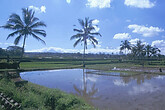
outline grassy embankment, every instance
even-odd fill
[[[90,110],[94,108],[89,105],[88,105],[81,99],[73,95],[69,94],[67,94],[59,90],[55,89],[51,89],[41,86],[30,83],[23,85],[25,86],[20,87],[16,87],[14,83],[4,78],[0,80],[0,91],[11,97],[18,102],[21,103],[23,109],[26,110],[49,110],[53,109],[60,110]]]

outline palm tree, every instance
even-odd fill
[[[121,46],[120,48],[121,52],[123,50],[125,50],[125,55],[126,53],[126,49],[129,50],[131,50],[130,42],[127,40],[123,41],[120,41],[123,43],[119,46]]]
[[[34,16],[35,12],[30,9],[30,10],[27,8],[23,8],[22,11],[23,18],[21,20],[21,17],[17,14],[14,13],[10,15],[10,16],[6,24],[7,25],[1,26],[6,29],[12,30],[15,32],[10,33],[7,38],[8,40],[11,36],[12,37],[16,36],[16,38],[14,42],[15,45],[19,45],[18,44],[23,37],[23,41],[22,52],[21,57],[19,62],[19,64],[21,60],[22,60],[24,52],[25,43],[28,36],[31,36],[39,41],[40,41],[45,44],[44,40],[43,40],[39,37],[36,35],[40,35],[46,37],[46,32],[43,30],[37,29],[37,28],[42,26],[46,27],[46,24],[43,22],[39,21],[39,18],[35,17]]]
[[[145,47],[147,58],[149,58],[150,57],[152,53],[150,52],[152,52],[152,48],[154,48],[150,45],[148,45]]]
[[[139,42],[138,40],[136,46],[137,56],[141,58],[145,56],[145,45],[141,43],[143,42],[139,40]]]
[[[151,51],[152,56],[157,56],[159,52],[160,53],[161,52],[159,48],[155,47],[153,47]]]
[[[101,96],[95,97],[94,95],[98,92],[98,88],[96,88],[95,83],[92,85],[91,90],[89,90],[87,82],[87,74],[84,70],[83,68],[83,84],[81,89],[79,89],[74,83],[73,87],[76,92],[76,95],[81,97],[85,99],[87,101],[88,101],[89,104],[91,101],[92,100],[101,98],[99,97]]]
[[[97,26],[98,25],[93,25],[92,21],[94,20],[92,19],[93,20],[89,20],[88,16],[86,19],[85,17],[85,21],[81,19],[78,19],[78,21],[82,28],[80,29],[72,29],[78,33],[70,38],[71,40],[76,39],[76,41],[73,46],[76,47],[78,43],[82,43],[82,41],[84,46],[83,59],[83,67],[85,67],[84,61],[85,55],[85,49],[87,49],[87,40],[91,41],[91,42],[95,49],[96,45],[97,43],[98,45],[98,42],[96,38],[93,36],[97,35],[101,36],[101,34],[95,31],[95,29]]]

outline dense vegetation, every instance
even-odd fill
[[[23,109],[26,110],[33,110],[37,109],[44,110],[55,110],[53,109],[60,110],[74,110],[72,109],[85,110],[92,109],[92,107],[88,105],[81,99],[74,96],[70,94],[67,94],[59,90],[55,89],[51,89],[41,86],[30,83],[23,85],[25,86],[20,87],[16,87],[14,83],[11,81],[5,78],[1,79],[0,80],[0,92],[2,92],[6,94],[8,96],[12,98],[18,102],[21,103]]]

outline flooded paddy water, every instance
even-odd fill
[[[80,96],[85,99],[88,103],[102,110],[164,110],[165,106],[165,76],[163,75],[149,74],[141,74],[131,75],[126,77],[122,77],[119,73],[106,73],[99,71],[94,70],[72,69],[63,69],[61,70],[56,70],[40,71],[24,72],[20,73],[22,79],[24,79],[36,84],[42,85],[51,88],[57,88],[68,93],[71,93]]]

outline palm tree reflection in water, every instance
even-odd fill
[[[83,84],[81,88],[79,88],[74,84],[73,86],[76,92],[75,94],[81,97],[85,100],[90,104],[92,104],[92,100],[95,100],[100,99],[100,96],[95,97],[95,95],[98,91],[98,88],[96,88],[95,83],[93,84],[91,88],[87,88],[89,87],[87,84],[87,75],[84,69],[83,70],[83,83],[81,84]]]

